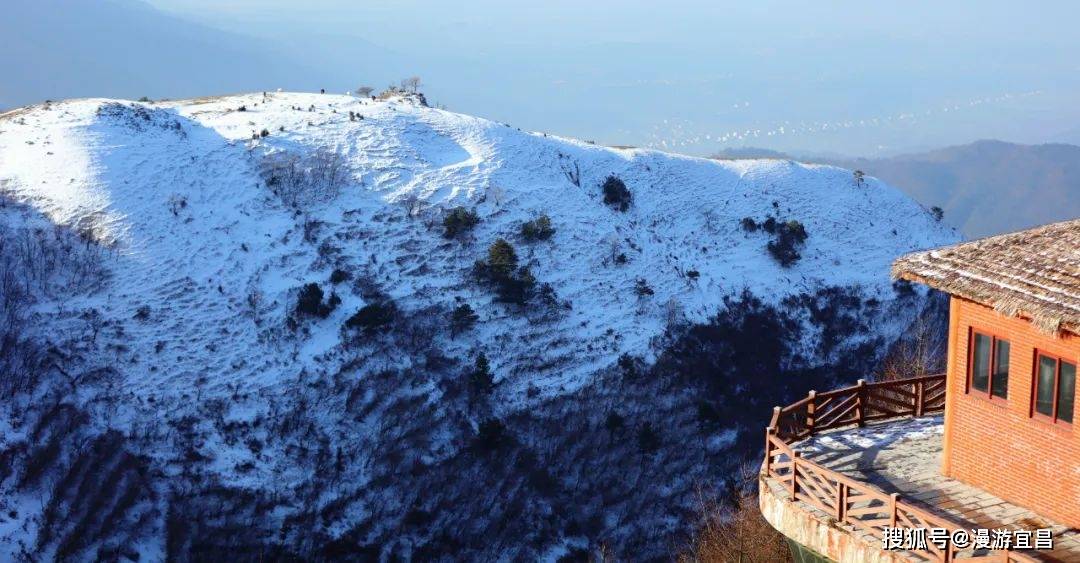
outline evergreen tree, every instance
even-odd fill
[[[542,214],[535,220],[525,222],[521,228],[522,237],[528,242],[532,242],[550,239],[555,231],[551,224],[551,220],[546,214]]]
[[[451,210],[443,219],[444,235],[445,238],[455,238],[473,229],[479,222],[479,215],[475,212],[459,206]]]
[[[490,394],[494,388],[494,383],[492,374],[491,374],[489,361],[484,353],[480,352],[475,361],[473,370],[471,374],[471,379],[474,389],[479,392],[485,394]]]
[[[478,316],[469,304],[463,303],[455,308],[451,313],[450,320],[451,336],[454,337],[459,334],[472,328],[478,320]]]
[[[488,264],[489,270],[492,276],[497,279],[507,279],[512,275],[517,267],[518,261],[517,255],[511,244],[504,239],[499,238],[490,246],[488,254]]]

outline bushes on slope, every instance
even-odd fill
[[[775,259],[784,267],[788,267],[798,261],[801,257],[799,250],[805,243],[808,235],[804,227],[800,222],[792,220],[779,224],[775,230],[775,238],[767,244],[767,249],[771,256]]]
[[[366,335],[370,335],[388,330],[392,325],[398,314],[397,305],[392,301],[388,300],[383,302],[370,303],[360,309],[345,321],[344,326],[345,330],[355,330],[360,331]]]
[[[452,209],[443,219],[444,237],[450,239],[456,238],[472,230],[479,222],[479,217],[475,211],[460,206]]]
[[[521,229],[521,236],[528,242],[536,242],[550,239],[555,231],[551,224],[550,218],[546,214],[542,214],[534,220],[523,223]]]
[[[504,239],[499,238],[489,247],[487,260],[477,261],[474,266],[474,273],[480,280],[485,281],[494,287],[499,301],[521,305],[525,303],[532,297],[536,284],[535,278],[527,267],[518,267],[518,257],[512,245]]]
[[[301,288],[294,311],[294,317],[309,317],[326,318],[336,307],[340,303],[340,299],[335,292],[324,302],[324,293],[317,283],[309,283]]]
[[[632,194],[621,179],[614,175],[611,175],[606,178],[601,187],[603,194],[605,204],[616,210],[623,212],[627,211],[632,204],[633,197]]]

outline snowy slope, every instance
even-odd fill
[[[110,276],[100,289],[34,303],[35,329],[44,338],[80,311],[96,309],[121,329],[103,333],[96,359],[119,367],[117,411],[103,425],[129,432],[156,419],[179,420],[209,398],[226,398],[222,419],[240,423],[271,416],[267,398],[355,367],[356,351],[339,330],[344,320],[373,298],[357,285],[328,283],[335,267],[373,284],[413,316],[440,315],[457,303],[469,303],[480,317],[475,330],[457,338],[428,333],[444,355],[466,360],[483,348],[497,384],[494,412],[505,414],[580,389],[624,353],[655,359],[657,341],[671,320],[703,323],[721,307],[721,298],[747,288],[770,303],[827,286],[859,287],[865,297],[888,303],[897,297],[888,275],[890,262],[901,253],[955,241],[958,237],[900,192],[873,179],[858,187],[847,169],[770,160],[716,162],[646,150],[606,148],[424,106],[409,99],[374,101],[339,95],[269,93],[147,104],[93,98],[25,108],[0,116],[0,186],[7,197],[58,224],[86,230],[111,249],[105,264]],[[551,320],[495,302],[491,290],[472,281],[470,271],[498,236],[510,240],[539,282],[549,283],[570,308]],[[344,177],[337,192],[291,207],[266,184],[268,163],[286,157],[309,159],[319,154],[339,153]],[[202,447],[216,453],[213,470],[226,482],[265,489],[302,481],[304,470],[209,436]],[[799,220],[810,234],[797,264],[783,268],[764,250],[769,235],[743,231],[741,218]],[[313,319],[295,333],[285,327],[299,287],[311,281],[339,295],[342,302],[326,319]],[[481,221],[464,241],[442,238],[441,217],[455,205],[476,209]],[[620,177],[633,194],[633,205],[623,214],[603,204],[600,185],[609,174]],[[520,224],[545,212],[557,231],[550,241],[527,245],[518,235]],[[875,335],[891,341],[917,313],[912,309],[882,323]],[[379,367],[410,368],[417,360],[401,353],[378,358]],[[437,404],[439,386],[426,382],[409,392]],[[640,298],[633,290],[638,279],[645,280],[654,295]],[[146,450],[155,459],[168,455],[171,441]],[[452,456],[453,444],[434,445],[431,457]],[[258,469],[241,474],[231,468],[250,460]],[[329,409],[314,416],[332,419],[339,416]],[[0,450],[18,438],[0,437]]]
[[[329,146],[343,151],[353,182],[337,200],[311,210],[310,217],[328,223],[327,229],[362,239],[345,250],[358,265],[368,261],[381,283],[407,304],[445,303],[457,296],[482,304],[486,296],[460,286],[467,270],[496,236],[512,236],[521,222],[543,212],[553,217],[558,231],[553,242],[532,251],[537,279],[553,284],[575,309],[565,322],[583,344],[614,327],[624,349],[640,350],[663,326],[657,311],[641,315],[629,284],[639,277],[648,278],[658,304],[677,298],[693,321],[715,309],[717,295],[747,286],[762,296],[781,296],[823,283],[862,286],[886,296],[891,290],[887,266],[898,254],[951,240],[952,235],[898,191],[872,182],[867,188],[855,188],[848,171],[779,161],[711,161],[638,150],[615,150],[526,133],[493,122],[404,103],[364,103],[350,97],[277,93],[265,104],[258,95],[165,105],[154,117],[175,119],[183,129],[132,128],[126,120],[97,117],[103,99],[64,103],[47,110],[35,109],[4,121],[0,165],[7,188],[61,224],[92,213],[104,213],[106,236],[119,241],[118,278],[105,298],[121,316],[146,304],[183,329],[187,357],[206,368],[197,352],[219,337],[214,330],[234,317],[236,310],[202,289],[223,286],[229,301],[241,302],[252,285],[283,307],[287,290],[309,281],[323,281],[330,271],[311,271],[315,249],[297,239],[281,242],[297,221],[261,187],[256,161],[265,150],[308,151]],[[783,216],[800,220],[811,234],[802,261],[792,270],[784,270],[763,252],[763,238],[743,236],[737,220],[748,216],[763,220],[780,201]],[[465,246],[440,239],[437,228],[402,220],[404,212],[390,204],[412,195],[435,207],[477,206],[483,220],[474,233],[480,246]],[[631,211],[622,215],[600,204],[596,185],[614,172],[636,195]],[[575,367],[549,376],[562,385],[578,385],[597,364],[577,361]],[[251,381],[257,371],[268,384],[278,379],[266,365],[232,372],[238,381]],[[620,268],[605,266],[612,241],[617,241],[631,262]],[[253,330],[229,335],[237,352],[256,345]],[[178,373],[132,374],[137,381],[153,387]],[[189,203],[180,219],[170,214],[168,200],[179,194]],[[173,302],[184,292],[205,294],[212,303]],[[566,179],[575,166],[581,170],[581,189]],[[274,133],[257,143],[250,142],[252,133],[265,129]],[[701,272],[696,284],[679,274],[688,270]],[[346,111],[362,113],[364,120],[350,123]],[[705,211],[714,212],[714,230],[706,227]],[[324,341],[305,351],[318,352],[333,344]],[[527,328],[501,326],[497,332]]]

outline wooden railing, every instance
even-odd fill
[[[870,383],[860,380],[857,385],[824,393],[811,391],[807,397],[784,408],[776,407],[766,432],[765,457],[762,468],[763,475],[776,481],[792,499],[802,501],[823,511],[838,522],[868,534],[880,541],[886,528],[943,528],[950,531],[963,528],[956,523],[928,512],[904,500],[896,493],[887,493],[802,457],[790,444],[825,430],[848,426],[862,426],[870,422],[906,417],[916,417],[944,412],[945,398],[945,375],[932,375],[899,380]],[[955,549],[951,544],[943,549],[928,540],[925,549],[909,549],[904,552],[925,560],[950,562],[973,558],[983,563],[994,561],[1030,563],[1037,561],[1029,556],[1009,550],[984,550],[978,553]]]

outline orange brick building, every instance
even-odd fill
[[[894,265],[894,275],[949,293],[951,297],[942,465],[944,475],[988,491],[1003,499],[1078,529],[1080,522],[1080,414],[1077,410],[1076,372],[1080,361],[1080,219],[900,257]]]

